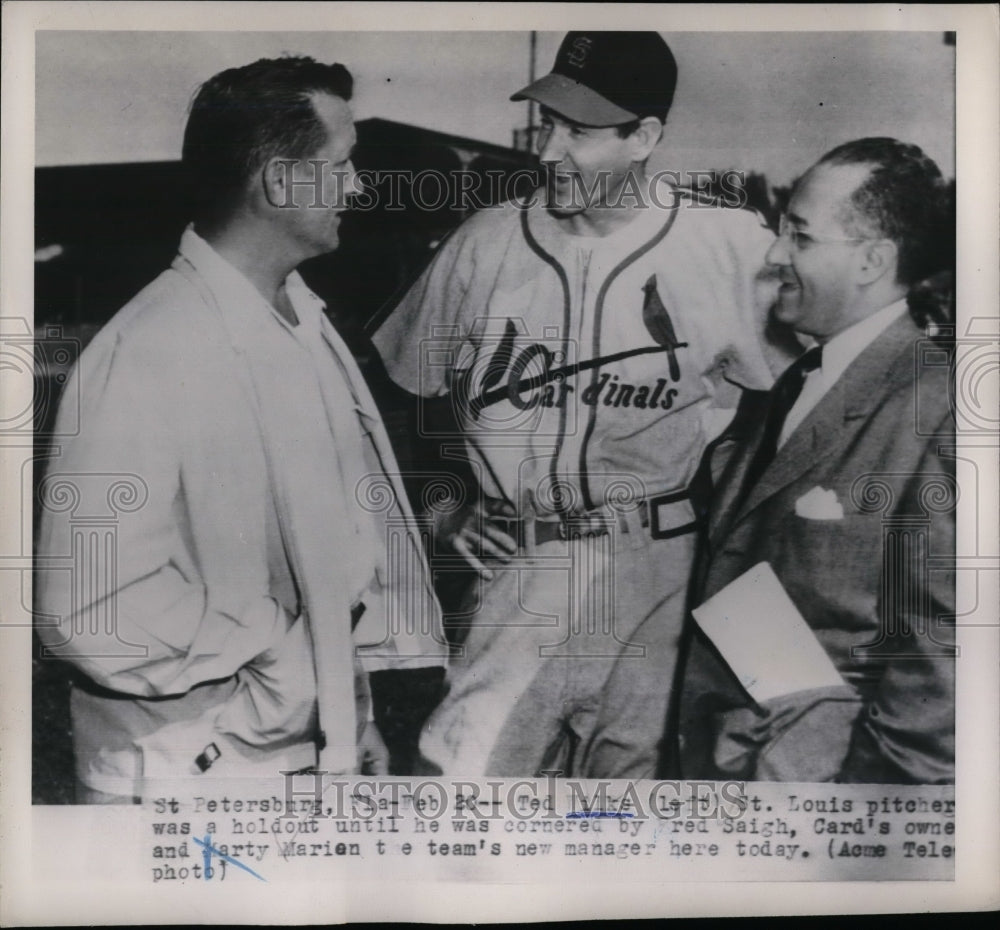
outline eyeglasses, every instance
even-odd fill
[[[793,249],[801,251],[813,244],[828,243],[849,243],[865,241],[870,241],[872,237],[852,237],[844,238],[816,236],[805,232],[792,225],[792,221],[783,213],[779,221],[779,239],[786,239]]]

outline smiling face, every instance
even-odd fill
[[[779,269],[781,284],[775,316],[799,332],[823,341],[856,322],[854,311],[861,287],[860,269],[863,263],[862,253],[870,240],[859,236],[857,230],[844,227],[845,218],[850,215],[849,198],[871,171],[868,165],[840,165],[820,164],[809,171],[796,187],[788,206],[783,234],[775,241],[767,254],[767,262]]]
[[[589,127],[570,121],[543,107],[541,111],[541,126],[538,138],[539,159],[548,169],[549,211],[559,219],[580,215],[592,215],[616,202],[626,178],[636,159],[636,146],[633,137],[622,138],[615,127]]]

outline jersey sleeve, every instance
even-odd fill
[[[461,340],[461,321],[474,270],[474,244],[465,224],[453,233],[442,245],[427,268],[372,337],[391,380],[411,393],[427,397],[440,395],[448,391],[448,376],[453,364],[453,357]]]

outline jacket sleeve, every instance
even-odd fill
[[[67,405],[80,403],[78,434],[58,441],[40,492],[40,530],[37,554],[37,631],[49,654],[69,660],[101,686],[143,697],[183,694],[200,683],[228,678],[286,632],[286,614],[264,589],[247,588],[240,599],[218,595],[200,581],[183,492],[182,439],[177,433],[184,414],[175,410],[177,371],[153,339],[128,341],[120,333],[102,333],[84,353],[67,386],[58,422],[67,424],[74,418]]]
[[[903,490],[897,514],[915,517],[915,526],[907,532],[900,531],[896,545],[887,545],[883,557],[883,576],[880,609],[884,634],[879,650],[885,657],[884,671],[873,695],[864,705],[854,727],[851,744],[838,780],[845,782],[946,784],[954,782],[955,680],[956,674],[955,611],[956,491],[953,459],[946,458],[940,449],[955,443],[951,418],[928,443],[922,459]],[[922,538],[920,522],[927,528]]]

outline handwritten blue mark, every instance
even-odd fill
[[[216,855],[221,859],[242,869],[262,881],[267,881],[263,877],[238,860],[222,853],[211,845],[211,835],[207,834],[203,840],[193,837],[195,843],[203,847],[204,867],[205,877],[208,881],[208,872],[212,855]]]
[[[632,812],[596,811],[583,811],[579,812],[571,812],[566,815],[566,819],[581,819],[604,818],[632,818],[636,815]]]

